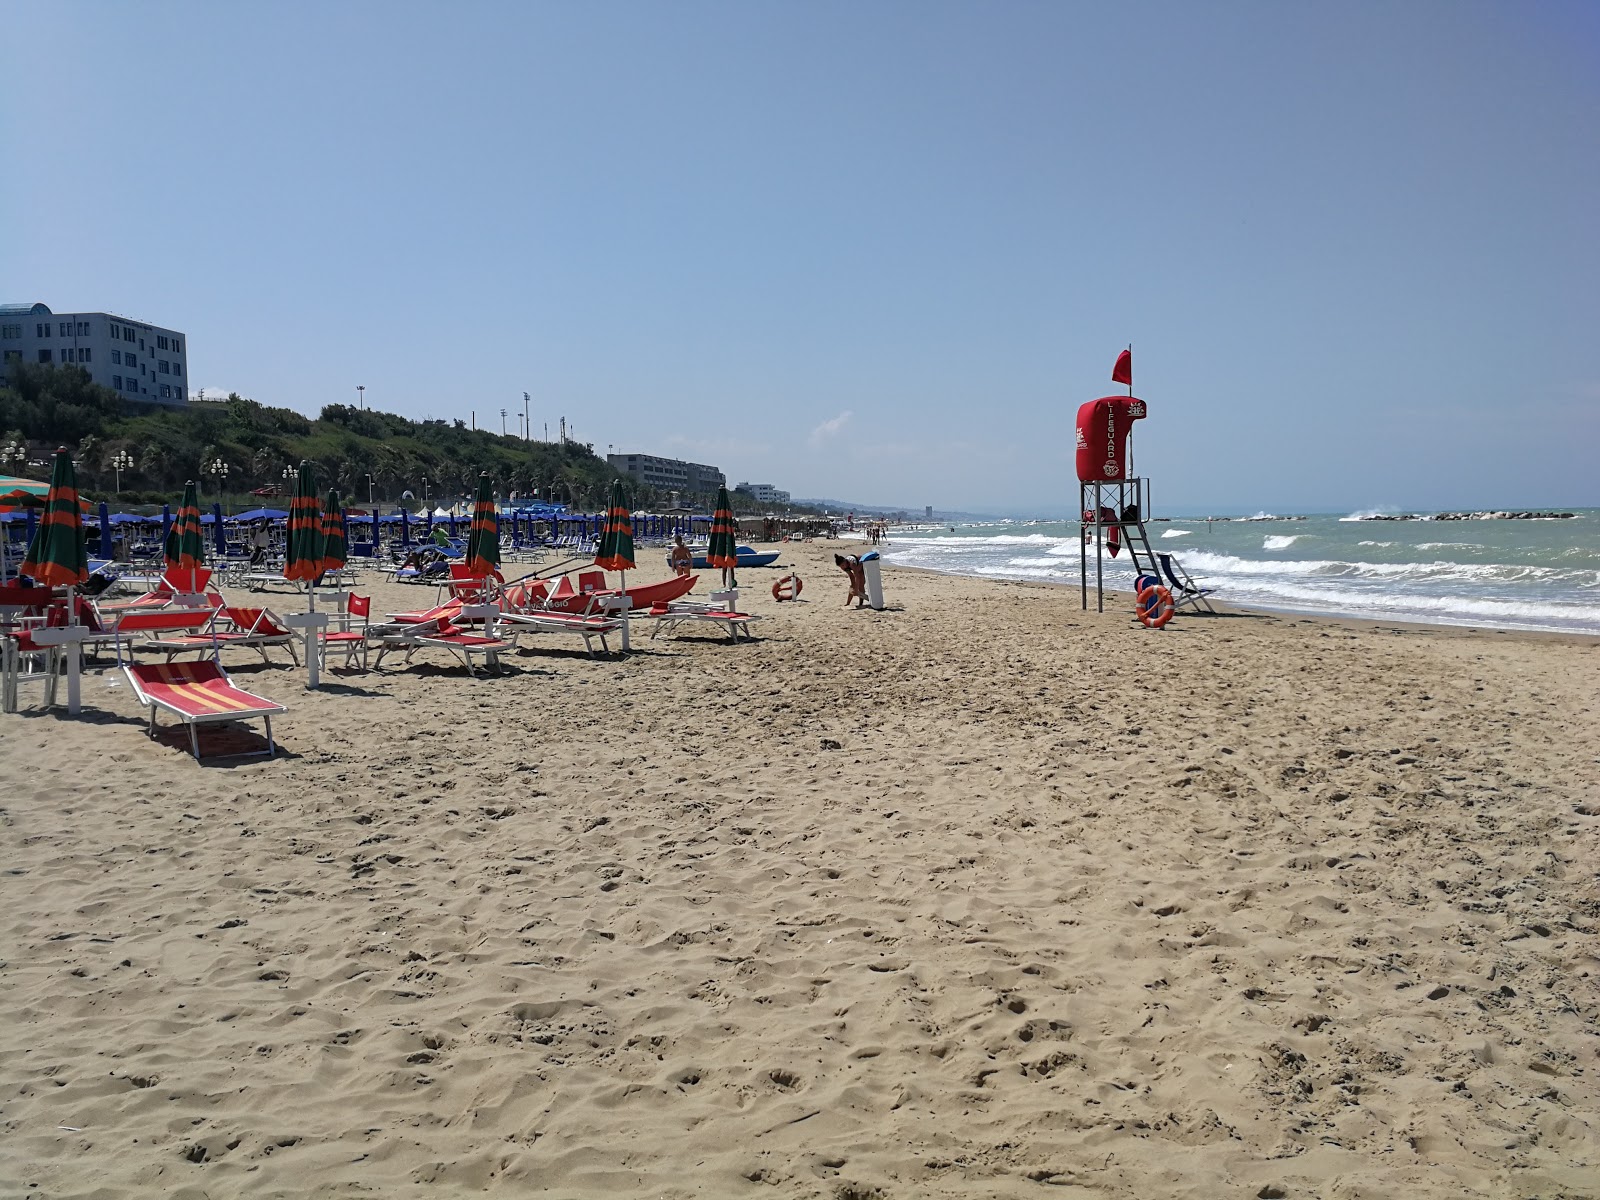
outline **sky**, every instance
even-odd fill
[[[593,446],[687,458],[806,496],[994,513],[1059,514],[1076,509],[1073,420],[1079,403],[1107,393],[1116,352],[1133,344],[1136,391],[1150,407],[1134,438],[1136,469],[1151,476],[1158,513],[1600,504],[1600,4],[1577,2],[1126,3],[551,3],[131,4],[64,1],[7,6],[7,64],[0,76],[0,300],[124,314],[187,334],[193,383],[308,412],[355,401],[414,417],[457,417],[515,433],[525,390],[536,437],[561,420]]]

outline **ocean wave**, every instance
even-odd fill
[[[1162,532],[1162,538],[1172,538],[1186,536],[1190,536],[1193,531],[1180,529],[1169,529]]]
[[[1483,549],[1483,545],[1479,543],[1451,542],[1426,542],[1415,545],[1418,550],[1434,550],[1450,548]]]
[[[1310,578],[1342,577],[1436,582],[1540,582],[1587,588],[1600,586],[1600,571],[1515,564],[1432,562],[1369,563],[1334,560],[1256,560],[1194,550],[1184,555],[1184,564],[1193,574],[1203,572],[1238,577],[1271,576],[1300,576]]]
[[[1397,543],[1390,541],[1378,541],[1367,540],[1357,543],[1362,547],[1393,547]]]
[[[1273,551],[1287,549],[1302,535],[1271,535],[1264,538],[1263,545],[1264,550]]]
[[[1383,506],[1356,511],[1337,519],[1341,522],[1352,522],[1369,520],[1379,516],[1389,515],[1397,513],[1398,509],[1391,506]]]
[[[1246,604],[1292,604],[1315,611],[1364,615],[1380,614],[1457,624],[1489,623],[1522,628],[1547,628],[1551,627],[1600,629],[1600,605],[1568,602],[1451,595],[1445,596],[1335,588],[1306,587],[1283,581],[1242,581],[1230,587],[1225,597]]]

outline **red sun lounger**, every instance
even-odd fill
[[[123,671],[139,703],[150,710],[149,733],[154,737],[157,709],[167,710],[189,727],[192,752],[198,762],[201,758],[197,730],[200,725],[264,719],[269,757],[276,755],[270,718],[287,711],[282,705],[235,687],[226,673],[213,660],[155,665],[124,665]]]

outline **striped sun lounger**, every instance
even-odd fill
[[[265,723],[268,757],[276,755],[270,718],[287,711],[282,705],[235,687],[226,673],[213,660],[152,665],[124,665],[123,671],[139,703],[150,710],[149,733],[154,737],[157,709],[163,709],[173,714],[189,727],[191,746],[197,762],[201,758],[197,730],[199,725],[263,719]]]

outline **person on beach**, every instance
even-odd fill
[[[263,518],[255,522],[250,537],[251,552],[249,562],[249,566],[257,566],[262,564],[266,559],[270,545],[270,535],[268,529],[268,522]]]
[[[858,608],[866,606],[866,598],[865,572],[859,556],[835,554],[835,562],[846,575],[849,581],[849,591],[845,604],[847,608],[852,600],[856,600]]]
[[[693,557],[692,553],[683,540],[682,533],[675,535],[675,542],[669,554],[669,564],[677,576],[682,577],[691,574]]]

